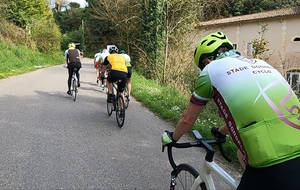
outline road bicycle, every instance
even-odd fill
[[[227,184],[233,189],[236,189],[239,183],[240,182],[232,177],[216,163],[213,160],[214,155],[215,151],[211,145],[217,145],[223,157],[229,162],[231,162],[231,157],[227,156],[224,150],[222,145],[225,141],[221,142],[215,139],[211,140],[205,140],[197,130],[193,130],[192,132],[196,140],[197,141],[182,143],[176,143],[174,142],[167,145],[168,158],[173,170],[171,173],[171,179],[170,188],[171,190],[178,189],[206,190],[216,189],[213,179],[211,174],[213,173],[218,176]],[[173,158],[172,151],[172,147],[178,148],[182,148],[199,147],[205,149],[206,151],[205,159],[203,161],[200,173],[193,167],[191,165],[184,163],[177,165],[176,164]],[[164,145],[162,150],[163,152],[165,147]]]
[[[117,87],[116,83],[111,83],[113,87],[113,92],[112,96],[113,101],[112,102],[108,102],[107,100],[107,111],[109,116],[111,116],[113,111],[117,112],[116,113],[116,118],[118,126],[121,128],[123,127],[125,120],[125,104],[123,96],[121,94],[117,93]],[[108,95],[108,91],[107,89],[107,93]]]
[[[127,83],[124,89],[124,93],[125,101],[124,99],[125,103],[125,108],[127,109],[128,108],[130,99],[129,96],[128,88]]]
[[[73,70],[71,82],[71,94],[70,94],[74,102],[75,101],[76,101],[77,96],[78,92],[78,81],[76,76],[76,72],[79,70],[75,67]],[[64,68],[68,68],[66,63],[65,65],[63,65]]]
[[[73,69],[73,70],[71,82],[71,96],[74,102],[75,100],[76,102],[76,98],[78,93],[78,81],[76,75],[76,73],[78,69],[76,68]]]

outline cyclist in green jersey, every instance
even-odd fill
[[[130,100],[131,88],[131,80],[132,70],[131,59],[129,55],[127,54],[126,54],[125,50],[120,50],[120,53],[123,57],[124,55],[125,60],[125,64],[127,68],[128,71],[127,76],[127,81],[128,93],[129,97],[128,97]]]
[[[189,131],[208,101],[213,98],[226,124],[220,128],[212,128],[212,134],[217,138],[225,138],[225,135],[229,133],[237,147],[240,160],[245,167],[243,175],[240,183],[237,189],[300,189],[300,180],[297,179],[300,174],[300,104],[297,97],[289,85],[280,73],[270,65],[264,61],[259,59],[251,59],[241,56],[240,52],[234,49],[232,44],[224,33],[220,32],[215,32],[205,37],[198,43],[194,53],[194,60],[196,65],[202,70],[198,77],[195,89],[190,99],[190,103],[182,115],[176,126],[174,132],[164,132],[162,136],[162,142],[164,145],[179,140],[182,135]]]

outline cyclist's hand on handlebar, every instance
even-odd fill
[[[162,136],[161,138],[162,142],[163,145],[167,145],[173,142],[177,142],[173,139],[172,135],[173,137],[173,132],[165,131]]]
[[[226,135],[223,135],[223,134],[219,132],[219,128],[215,127],[214,126],[211,130],[211,133],[214,137],[216,141],[220,143],[224,143],[226,140]]]

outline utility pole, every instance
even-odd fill
[[[81,41],[82,45],[82,49],[85,50],[84,46],[85,48],[84,35],[84,20],[82,20],[82,29],[81,27],[82,31],[82,43]]]

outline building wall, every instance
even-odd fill
[[[237,44],[237,48],[242,52],[242,54],[250,58],[254,57],[247,55],[248,48],[247,44],[252,42],[253,38],[258,38],[261,36],[257,33],[261,31],[261,24],[267,24],[267,30],[265,34],[265,39],[269,42],[268,46],[269,50],[265,56],[269,58],[269,63],[285,76],[286,76],[286,72],[292,69],[300,69],[300,41],[294,41],[295,38],[300,38],[300,15],[296,15],[292,16],[287,16],[283,17],[269,18],[258,20],[251,20],[247,21],[213,25],[200,26],[198,35],[194,38],[195,44],[203,37],[208,34],[212,32],[221,31],[225,33],[229,38],[233,44]]]

